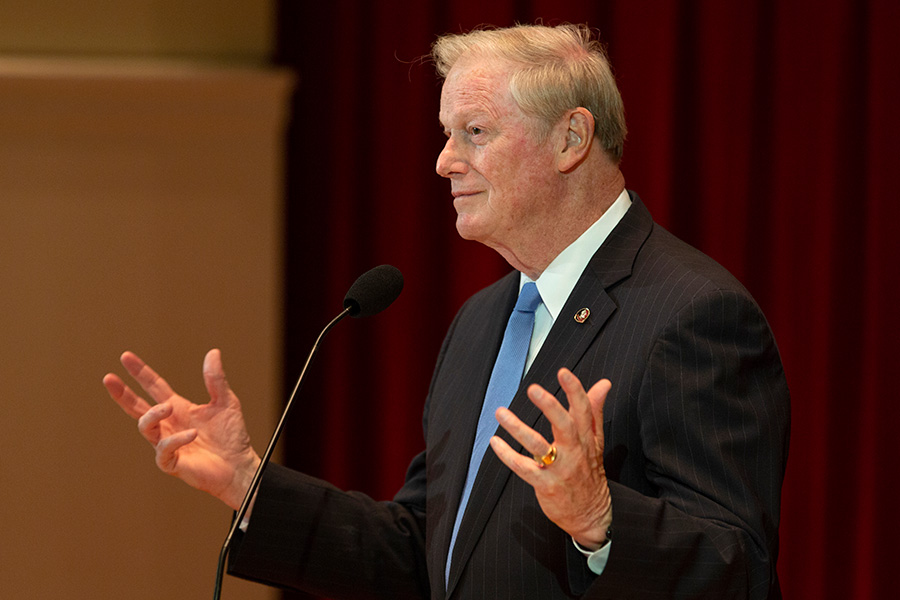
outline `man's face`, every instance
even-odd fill
[[[509,93],[509,63],[470,54],[462,56],[450,71],[444,83],[441,96],[440,120],[448,139],[437,160],[436,169],[439,175],[450,179],[459,234],[464,238],[478,241],[496,249],[509,259],[508,252],[518,256],[525,244],[533,244],[540,239],[541,229],[559,208],[559,181],[551,135],[543,142],[539,137],[542,125],[535,119],[524,114]]]

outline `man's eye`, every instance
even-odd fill
[[[470,127],[470,135],[474,136],[483,133],[483,129],[479,127],[473,126],[474,127]]]

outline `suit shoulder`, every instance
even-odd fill
[[[484,288],[476,292],[465,301],[459,311],[457,317],[469,310],[482,308],[488,306],[496,306],[498,303],[502,305],[509,302],[510,298],[514,299],[518,292],[518,281],[519,273],[513,270],[498,280]]]
[[[692,295],[707,292],[730,292],[747,298],[755,304],[750,293],[727,269],[710,257],[677,237],[659,225],[654,223],[653,229],[635,260],[633,276],[640,280],[664,281],[672,291]]]

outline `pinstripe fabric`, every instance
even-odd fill
[[[766,321],[747,292],[724,269],[654,224],[639,199],[632,193],[633,206],[588,265],[509,408],[549,438],[549,425],[524,396],[524,386],[536,381],[566,402],[554,377],[558,367],[567,366],[587,385],[605,376],[614,383],[604,413],[605,460],[612,496],[615,538],[607,567],[600,577],[592,575],[566,535],[544,518],[530,487],[509,472],[490,451],[484,456],[458,536],[445,596],[443,577],[450,533],[464,479],[481,402],[518,286],[515,272],[470,299],[455,318],[439,357],[425,409],[427,450],[410,467],[407,483],[392,503],[375,503],[279,469],[264,481],[249,530],[231,565],[245,575],[273,580],[340,598],[467,598],[478,599],[625,598],[780,598],[775,570],[780,491],[787,451],[790,403],[779,356]],[[591,317],[582,325],[571,317],[584,306],[591,309]],[[357,573],[348,592],[346,572]]]
[[[529,282],[524,285],[508,321],[497,359],[494,363],[481,409],[468,467],[467,474],[456,516],[449,545],[451,557],[457,531],[482,458],[496,427],[495,411],[501,406],[508,407],[510,401],[521,383],[535,320],[535,310],[542,301],[535,283]],[[448,569],[444,569],[447,578]]]

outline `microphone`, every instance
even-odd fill
[[[344,308],[350,310],[350,316],[360,318],[374,315],[388,307],[399,295],[403,289],[404,281],[401,272],[395,267],[385,264],[374,268],[361,275],[348,290],[343,303]]]
[[[224,542],[219,556],[214,594],[214,600],[220,599],[225,564],[232,539],[244,518],[250,503],[258,488],[264,471],[270,460],[283,429],[297,393],[300,388],[308,368],[318,349],[319,344],[326,334],[340,321],[348,315],[359,318],[374,315],[384,310],[396,300],[403,288],[403,276],[397,268],[384,264],[376,267],[359,276],[347,292],[344,301],[344,310],[323,329],[316,340],[308,356],[260,463],[240,507],[235,516],[230,530]]]

